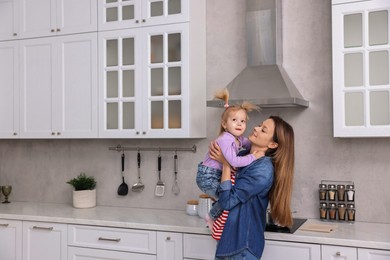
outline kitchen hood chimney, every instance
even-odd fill
[[[247,67],[242,71],[226,86],[230,93],[229,104],[238,104],[244,101],[250,101],[263,108],[297,107],[301,107],[305,108],[309,106],[309,102],[303,98],[284,69],[282,60],[283,58],[282,52],[283,48],[282,35],[282,0],[246,0],[246,31],[247,53]],[[210,100],[206,102],[208,107],[224,107],[224,102],[220,100]]]

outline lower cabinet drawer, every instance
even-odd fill
[[[183,256],[184,254],[184,259],[194,259],[211,260],[215,259],[216,244],[217,244],[215,240],[209,235],[184,234],[183,241],[184,249]]]
[[[68,245],[73,246],[103,249],[139,253],[152,254],[156,254],[156,231],[137,230],[131,229],[113,228],[78,225],[68,225]]]
[[[131,259],[142,260],[156,260],[156,255],[139,254],[135,253],[123,252],[104,250],[85,248],[72,247],[68,247],[68,260],[90,260],[94,259],[105,260],[127,260]]]

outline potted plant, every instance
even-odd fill
[[[74,188],[73,195],[73,206],[76,208],[88,208],[95,207],[96,205],[96,181],[94,177],[90,176],[88,176],[84,173],[80,173],[78,176],[72,179],[67,182],[69,184]]]

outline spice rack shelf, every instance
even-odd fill
[[[332,221],[349,222],[353,223],[355,220],[356,211],[355,204],[355,187],[354,182],[350,181],[321,180],[321,182],[319,185],[319,198],[320,208],[319,206],[320,219],[324,221]]]

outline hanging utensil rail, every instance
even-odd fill
[[[138,147],[121,146],[120,144],[115,147],[109,147],[109,150],[113,150],[119,152],[126,151],[124,150],[135,151],[173,151],[177,152],[182,151],[191,151],[194,153],[196,153],[197,149],[196,145],[194,145],[190,148],[176,148],[158,147],[144,147],[136,146]]]

